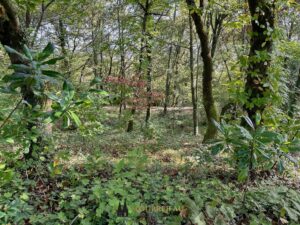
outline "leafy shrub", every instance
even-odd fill
[[[276,131],[264,126],[260,126],[256,127],[248,117],[243,117],[249,126],[249,130],[239,125],[232,125],[228,124],[223,121],[220,124],[215,121],[215,124],[221,134],[221,138],[214,143],[212,147],[212,153],[215,155],[219,154],[223,152],[229,154],[232,159],[232,164],[238,171],[238,177],[241,182],[247,179],[248,175],[258,169],[267,170],[272,170],[276,165],[278,170],[281,174],[284,170],[286,163],[291,162],[296,165],[299,163],[289,154],[300,150],[300,143],[299,139],[295,138],[290,139],[289,136]],[[259,116],[256,120],[260,120]]]
[[[241,220],[244,224],[259,225],[263,224],[270,225],[280,221],[280,224],[298,224],[300,220],[300,193],[287,187],[281,186],[276,187],[268,183],[261,184],[256,187],[250,187],[247,193],[239,191],[233,184],[226,185],[217,180],[201,181],[196,188],[192,190],[191,198],[187,200],[188,207],[191,211],[191,217],[195,224],[204,224],[208,221],[213,224],[240,224]]]

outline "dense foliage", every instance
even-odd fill
[[[213,224],[251,225],[300,224],[300,176],[299,171],[300,131],[300,30],[299,21],[300,3],[296,0],[246,0],[185,0],[88,0],[0,0],[0,224],[9,225],[67,224],[71,225],[142,224],[198,225]]]

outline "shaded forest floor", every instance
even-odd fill
[[[102,121],[98,125],[92,124],[89,130],[61,130],[57,127],[54,135],[55,145],[44,154],[40,156],[41,162],[31,161],[24,163],[12,161],[16,169],[14,179],[0,190],[0,218],[1,224],[92,224],[164,224],[168,225],[195,224],[300,224],[300,187],[298,171],[292,167],[283,175],[262,172],[256,181],[246,185],[238,182],[234,169],[230,167],[226,155],[216,157],[211,155],[209,148],[201,143],[202,138],[191,135],[192,129],[190,109],[172,110],[167,117],[163,117],[160,109],[154,111],[148,130],[143,127],[143,114],[137,115],[134,133],[125,133],[127,116],[118,117],[117,108],[106,108],[106,113],[94,119]]]
[[[199,178],[218,177],[225,183],[227,177],[234,181],[237,179],[234,170],[230,167],[225,155],[221,156],[212,156],[208,145],[202,144],[202,135],[205,131],[205,123],[200,128],[200,135],[196,136],[192,135],[192,108],[188,107],[176,107],[169,109],[168,115],[163,115],[163,107],[154,107],[152,110],[152,120],[147,130],[144,126],[144,114],[140,112],[135,118],[135,130],[129,133],[125,131],[128,119],[126,115],[119,116],[117,107],[106,107],[105,115],[102,119],[102,129],[97,136],[80,135],[77,131],[58,132],[55,138],[57,141],[57,148],[63,151],[65,150],[72,149],[71,163],[75,165],[84,162],[90,154],[97,152],[105,159],[112,162],[118,162],[132,151],[136,151],[145,154],[150,164],[158,164],[163,168],[178,170],[183,167],[191,171],[185,171],[189,174],[195,173]],[[271,175],[262,173],[262,178],[266,178],[270,179],[275,177],[283,182],[287,182],[296,187],[300,187],[300,169],[292,167],[285,174],[279,177],[275,173]]]

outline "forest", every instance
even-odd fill
[[[0,0],[0,225],[300,225],[300,0],[292,0]]]

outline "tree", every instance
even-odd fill
[[[168,114],[167,113],[168,108],[170,100],[170,94],[171,80],[173,69],[172,63],[173,49],[174,47],[172,43],[171,43],[168,50],[168,65],[166,78],[165,91],[164,111],[164,115]],[[177,11],[177,5],[176,5],[174,10],[173,17],[173,23],[177,22],[176,21]],[[173,36],[173,32],[171,35],[171,40]]]
[[[14,49],[19,52],[23,52],[23,47],[26,42],[23,30],[22,29],[16,12],[14,7],[9,0],[0,0],[0,41],[2,45],[8,46]],[[21,92],[23,100],[33,108],[39,105],[43,106],[50,105],[43,101],[45,100],[37,97],[32,89],[25,85],[21,88]],[[11,64],[16,65],[26,65],[28,62],[22,57],[20,55],[13,52],[8,52]],[[32,152],[35,144],[31,142],[29,150],[27,157],[31,157]],[[36,123],[28,122],[27,129],[31,132]],[[25,73],[22,68],[16,67],[15,70],[16,73]],[[38,139],[40,143],[41,143],[41,135]]]
[[[252,28],[251,39],[250,43],[251,45],[250,49],[245,90],[247,97],[247,102],[244,106],[245,111],[247,111],[249,117],[255,125],[255,118],[257,113],[263,113],[268,103],[268,99],[267,95],[269,94],[270,90],[267,84],[268,80],[268,70],[270,66],[273,41],[272,35],[274,31],[275,11],[275,5],[274,1],[268,0],[257,1],[255,0],[248,0],[248,3],[251,16],[251,22]]]
[[[189,13],[189,18],[190,36],[190,68],[191,86],[192,101],[193,109],[193,129],[194,135],[198,135],[199,130],[198,125],[198,111],[197,92],[197,86],[196,88],[197,82],[196,77],[194,73],[194,57],[193,50],[194,52],[193,45],[193,28],[191,15]]]
[[[192,18],[193,18],[197,33],[201,43],[201,54],[203,61],[203,77],[202,79],[203,103],[205,110],[208,124],[206,132],[204,138],[204,142],[214,138],[217,133],[217,130],[213,122],[213,120],[217,121],[218,119],[217,110],[215,105],[215,101],[213,95],[212,81],[213,77],[213,62],[211,54],[211,50],[210,46],[208,33],[206,30],[204,21],[202,17],[203,12],[204,8],[204,0],[200,0],[200,8],[197,8],[194,0],[185,0],[190,9]]]

